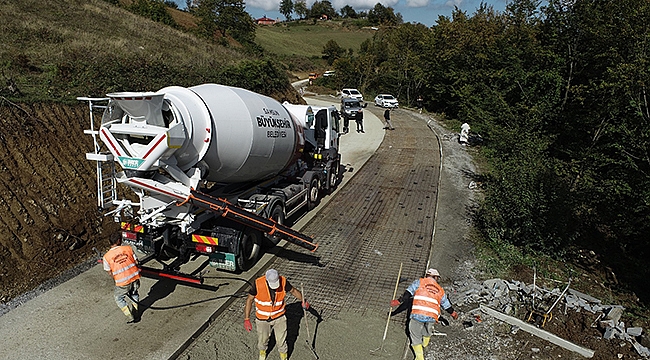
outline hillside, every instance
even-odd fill
[[[155,90],[171,84],[186,86],[207,82],[215,82],[247,88],[283,99],[296,99],[297,95],[290,86],[285,75],[272,60],[247,52],[240,46],[226,47],[210,43],[191,34],[143,18],[102,0],[60,0],[45,2],[31,0],[1,1],[0,30],[3,34],[3,45],[0,51],[0,60],[3,65],[3,77],[6,83],[12,85],[1,89],[0,94],[16,101],[56,101],[73,102],[77,95],[97,96],[112,91],[132,91]],[[243,73],[259,81],[252,81]]]
[[[96,193],[95,164],[85,159],[85,153],[92,150],[92,140],[82,131],[89,128],[87,104],[74,100],[78,96],[101,96],[112,91],[154,91],[169,85],[189,86],[209,82],[243,87],[272,96],[279,100],[300,101],[297,92],[290,86],[285,73],[276,63],[241,50],[208,43],[189,34],[139,17],[101,0],[57,0],[44,2],[32,0],[0,0],[0,31],[3,35],[0,50],[3,84],[0,90],[0,277],[0,305],[95,256],[94,246],[101,251],[106,251],[108,234],[116,229],[111,219],[101,217],[96,208]]]
[[[302,22],[295,22],[287,24],[280,24],[272,26],[258,26],[256,34],[256,40],[266,51],[281,55],[298,55],[313,58],[320,58],[322,55],[323,45],[330,40],[336,41],[339,45],[345,49],[353,49],[355,53],[358,52],[361,43],[374,35],[375,31],[368,28],[363,28],[359,29],[346,26],[342,21],[329,21],[327,22],[318,22],[314,24]]]
[[[373,37],[376,31],[366,27],[361,28],[346,21],[337,20],[333,21],[318,21],[296,20],[291,22],[285,22],[274,25],[259,25],[256,29],[256,43],[260,45],[266,53],[278,58],[292,74],[299,73],[301,78],[306,77],[307,72],[315,71],[319,72],[324,71],[327,66],[322,57],[323,46],[332,39],[343,48],[351,50],[357,54],[363,42]],[[196,20],[190,13],[170,8],[169,11],[176,23],[183,29],[189,31],[196,29]]]

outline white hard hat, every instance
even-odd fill
[[[265,276],[270,288],[273,289],[277,289],[280,285],[280,281],[278,272],[274,269],[270,269],[266,272]]]
[[[440,276],[439,272],[435,269],[431,268],[426,271],[426,275],[433,276]]]

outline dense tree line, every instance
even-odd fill
[[[345,19],[357,19],[364,18],[364,25],[397,25],[403,23],[403,19],[400,13],[396,13],[392,7],[386,7],[378,2],[373,8],[366,12],[361,12],[357,13],[355,9],[349,5],[345,5],[337,12],[329,0],[315,1],[310,8],[306,5],[305,0],[281,0],[279,7],[279,12],[284,15],[287,21],[292,21],[294,12],[301,19],[325,19],[329,20],[338,18]]]
[[[440,17],[432,28],[417,24],[406,24],[381,30],[354,55],[341,56],[332,63],[337,72],[336,87],[355,85],[371,93],[388,92],[398,96],[403,104],[412,104],[418,95],[423,95],[427,109],[470,124],[485,140],[481,151],[488,161],[485,177],[486,196],[477,213],[477,223],[486,240],[497,248],[515,245],[531,253],[546,253],[558,258],[569,257],[578,249],[592,249],[629,284],[645,284],[649,270],[644,264],[650,244],[650,116],[646,84],[650,83],[649,51],[650,37],[650,3],[645,0],[580,0],[576,1],[550,0],[542,8],[537,0],[512,0],[503,13],[483,4],[471,15],[456,9],[450,17]],[[649,289],[635,289],[647,302]]]

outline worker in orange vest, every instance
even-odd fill
[[[441,308],[446,310],[454,320],[458,318],[458,314],[453,308],[445,293],[443,288],[438,283],[440,276],[439,272],[435,269],[427,269],[425,277],[414,281],[399,299],[395,300],[391,300],[391,306],[397,306],[412,297],[413,299],[409,324],[409,330],[411,345],[415,354],[415,360],[424,360],[423,348],[429,345],[431,335],[433,334],[433,324],[439,321]]]
[[[130,246],[122,245],[121,233],[115,233],[109,239],[111,246],[110,250],[103,256],[103,268],[112,276],[115,281],[114,297],[118,306],[128,318],[128,324],[139,321],[138,305],[139,297],[138,290],[140,286],[140,272],[137,258]],[[131,307],[126,300],[127,296],[131,299]]]
[[[303,309],[309,309],[309,304],[303,297],[300,291],[291,285],[285,277],[279,275],[276,269],[269,269],[264,276],[257,278],[250,291],[246,302],[244,314],[244,327],[249,333],[252,329],[252,325],[250,321],[250,316],[253,302],[255,302],[256,312],[256,323],[258,338],[259,360],[265,360],[271,332],[274,332],[277,346],[282,360],[288,359],[288,347],[286,342],[287,328],[287,321],[285,315],[285,301],[287,292],[289,292],[295,297],[302,302]]]

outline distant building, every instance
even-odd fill
[[[277,21],[277,20],[269,18],[265,16],[261,18],[259,18],[255,20],[256,24],[261,25],[274,25]]]

